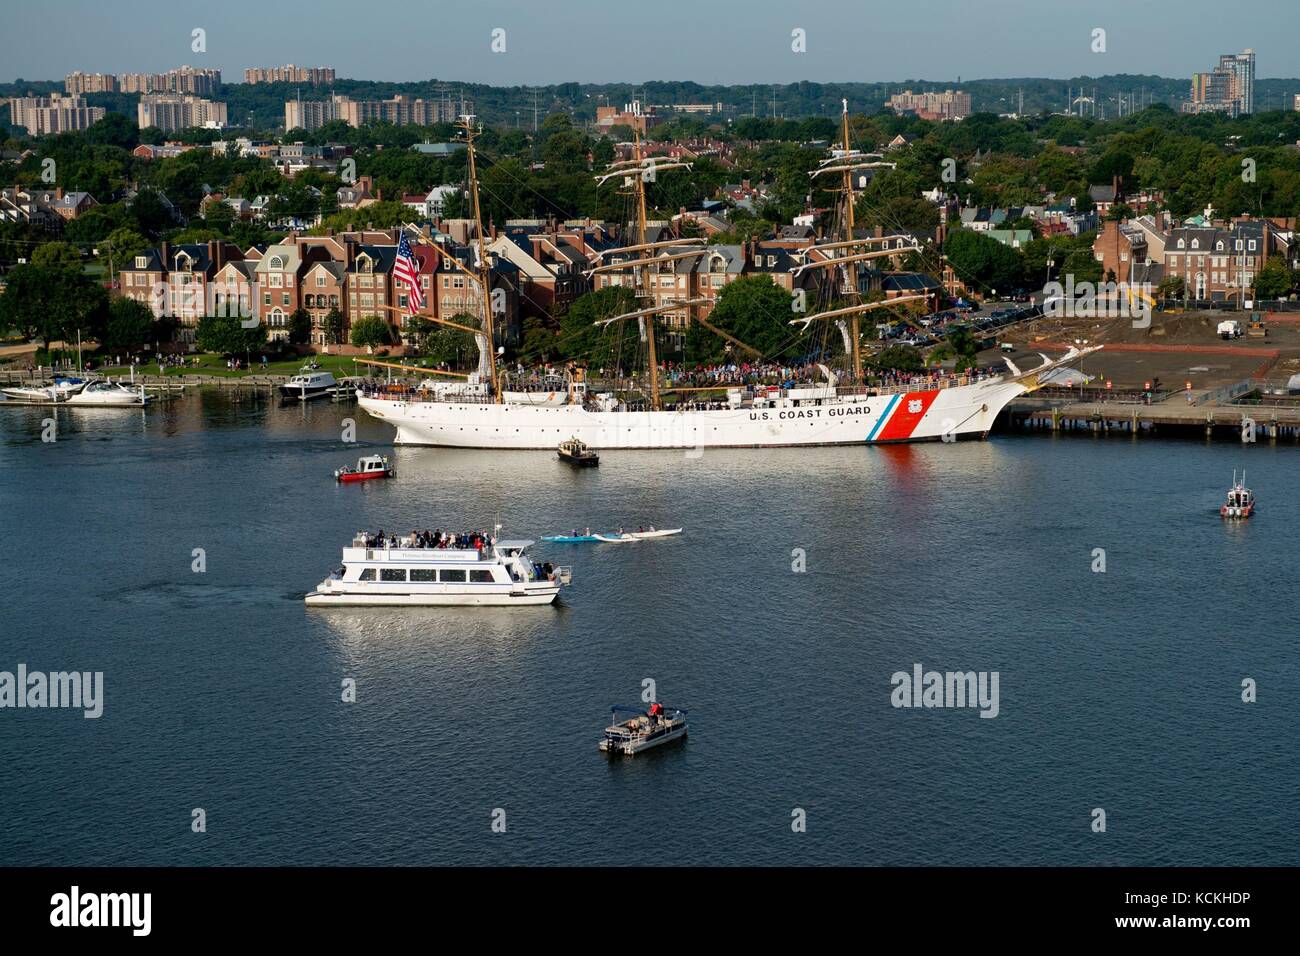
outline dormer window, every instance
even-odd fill
[[[1221,239],[1216,245],[1216,251],[1224,251],[1225,248],[1224,243]]]
[[[1192,241],[1191,246],[1192,249],[1199,249],[1199,240],[1194,238]]]
[[[148,256],[137,256],[135,259],[135,269],[147,269],[148,265]]]
[[[282,257],[277,255],[272,257],[269,262],[269,268],[273,270],[282,270],[284,267],[284,260]]]
[[[1180,238],[1178,241],[1178,249],[1184,249],[1186,244],[1184,239]]]

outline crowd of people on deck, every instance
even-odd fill
[[[413,530],[408,536],[400,537],[396,534],[386,534],[381,528],[377,533],[359,532],[359,537],[364,537],[367,548],[381,548],[452,549],[485,551],[491,549],[496,543],[496,538],[487,532],[475,531],[457,533],[445,532],[439,529],[433,531],[425,530]]]
[[[690,365],[670,362],[660,364],[659,383],[662,391],[691,388],[776,386],[786,388],[826,383],[826,375],[818,363],[788,364],[756,361]],[[958,374],[937,369],[914,371],[891,369],[872,369],[865,377],[867,385],[887,388],[910,387],[920,389],[938,388],[983,381],[996,375],[1003,374],[1003,370],[980,368]],[[429,392],[410,382],[373,380],[359,384],[358,392],[368,397],[413,400],[430,397]],[[517,365],[506,387],[513,391],[531,392],[553,390],[553,383],[548,385],[545,378],[558,373],[551,365],[529,369]],[[690,401],[671,405],[673,409],[702,410],[724,409],[730,406],[720,401]],[[606,369],[593,370],[593,384],[613,387],[605,378]],[[627,404],[627,410],[649,410],[649,402]],[[839,385],[852,384],[842,377]],[[458,396],[457,401],[465,401],[469,396]]]
[[[707,387],[719,385],[736,386],[767,384],[787,386],[803,383],[810,383],[824,376],[816,364],[806,363],[797,365],[757,361],[751,362],[687,365],[683,363],[665,363],[660,366],[661,382],[668,387]]]

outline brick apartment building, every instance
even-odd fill
[[[1126,283],[1147,282],[1156,285],[1165,277],[1181,277],[1188,297],[1200,301],[1223,301],[1249,296],[1255,277],[1271,257],[1280,256],[1294,268],[1297,250],[1293,221],[1242,217],[1225,223],[1200,216],[1189,224],[1175,225],[1166,217],[1145,216],[1121,222],[1105,221],[1093,245],[1094,257],[1102,266],[1104,278]]]
[[[243,310],[226,313],[255,317],[266,329],[270,341],[287,340],[291,316],[301,307],[312,319],[311,343],[319,348],[333,345],[326,319],[334,308],[343,316],[342,338],[345,343],[353,320],[374,314],[385,318],[405,340],[411,338],[406,288],[393,280],[392,269],[396,254],[397,230],[360,230],[322,236],[291,235],[268,248],[243,250],[226,242],[172,246],[166,242],[135,257],[120,270],[120,293],[148,305],[156,316],[173,315],[179,323],[178,342],[192,345],[199,320],[206,314],[222,314],[222,308],[243,305]],[[449,259],[470,267],[472,250],[441,235],[413,242],[413,252],[419,261],[426,315],[444,319],[460,313],[480,314],[481,302],[476,286]],[[513,263],[492,255],[490,275],[502,341],[515,341],[520,333],[520,273]]]

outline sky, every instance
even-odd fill
[[[394,81],[437,79],[508,86],[580,82],[695,81],[706,84],[930,80],[1071,76],[1135,73],[1180,77],[1215,66],[1219,54],[1255,48],[1258,77],[1300,77],[1300,0],[939,0],[656,0],[549,0],[314,0],[292,3],[240,0],[48,0],[6,4],[0,19],[0,81],[61,79],[67,72],[156,72],[184,65],[221,68],[224,80],[240,82],[246,66],[332,65],[340,77]],[[192,30],[206,30],[206,52],[192,51]],[[1093,52],[1096,29],[1105,30],[1105,52]],[[805,51],[795,53],[795,30],[803,31]]]

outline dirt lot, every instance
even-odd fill
[[[1015,345],[1017,352],[1010,356],[1022,368],[1032,364],[1032,353],[1040,350],[1050,355],[1079,339],[1109,347],[1083,361],[1083,372],[1113,381],[1115,388],[1139,388],[1155,379],[1171,389],[1180,389],[1190,380],[1194,389],[1213,388],[1257,375],[1269,381],[1284,380],[1300,370],[1300,320],[1280,318],[1266,320],[1267,336],[1222,340],[1215,331],[1217,323],[1227,317],[1246,322],[1248,313],[1154,313],[1149,329],[1134,329],[1130,318],[1045,318],[1009,329],[999,338]],[[991,349],[980,355],[982,364],[992,362],[998,354]]]

